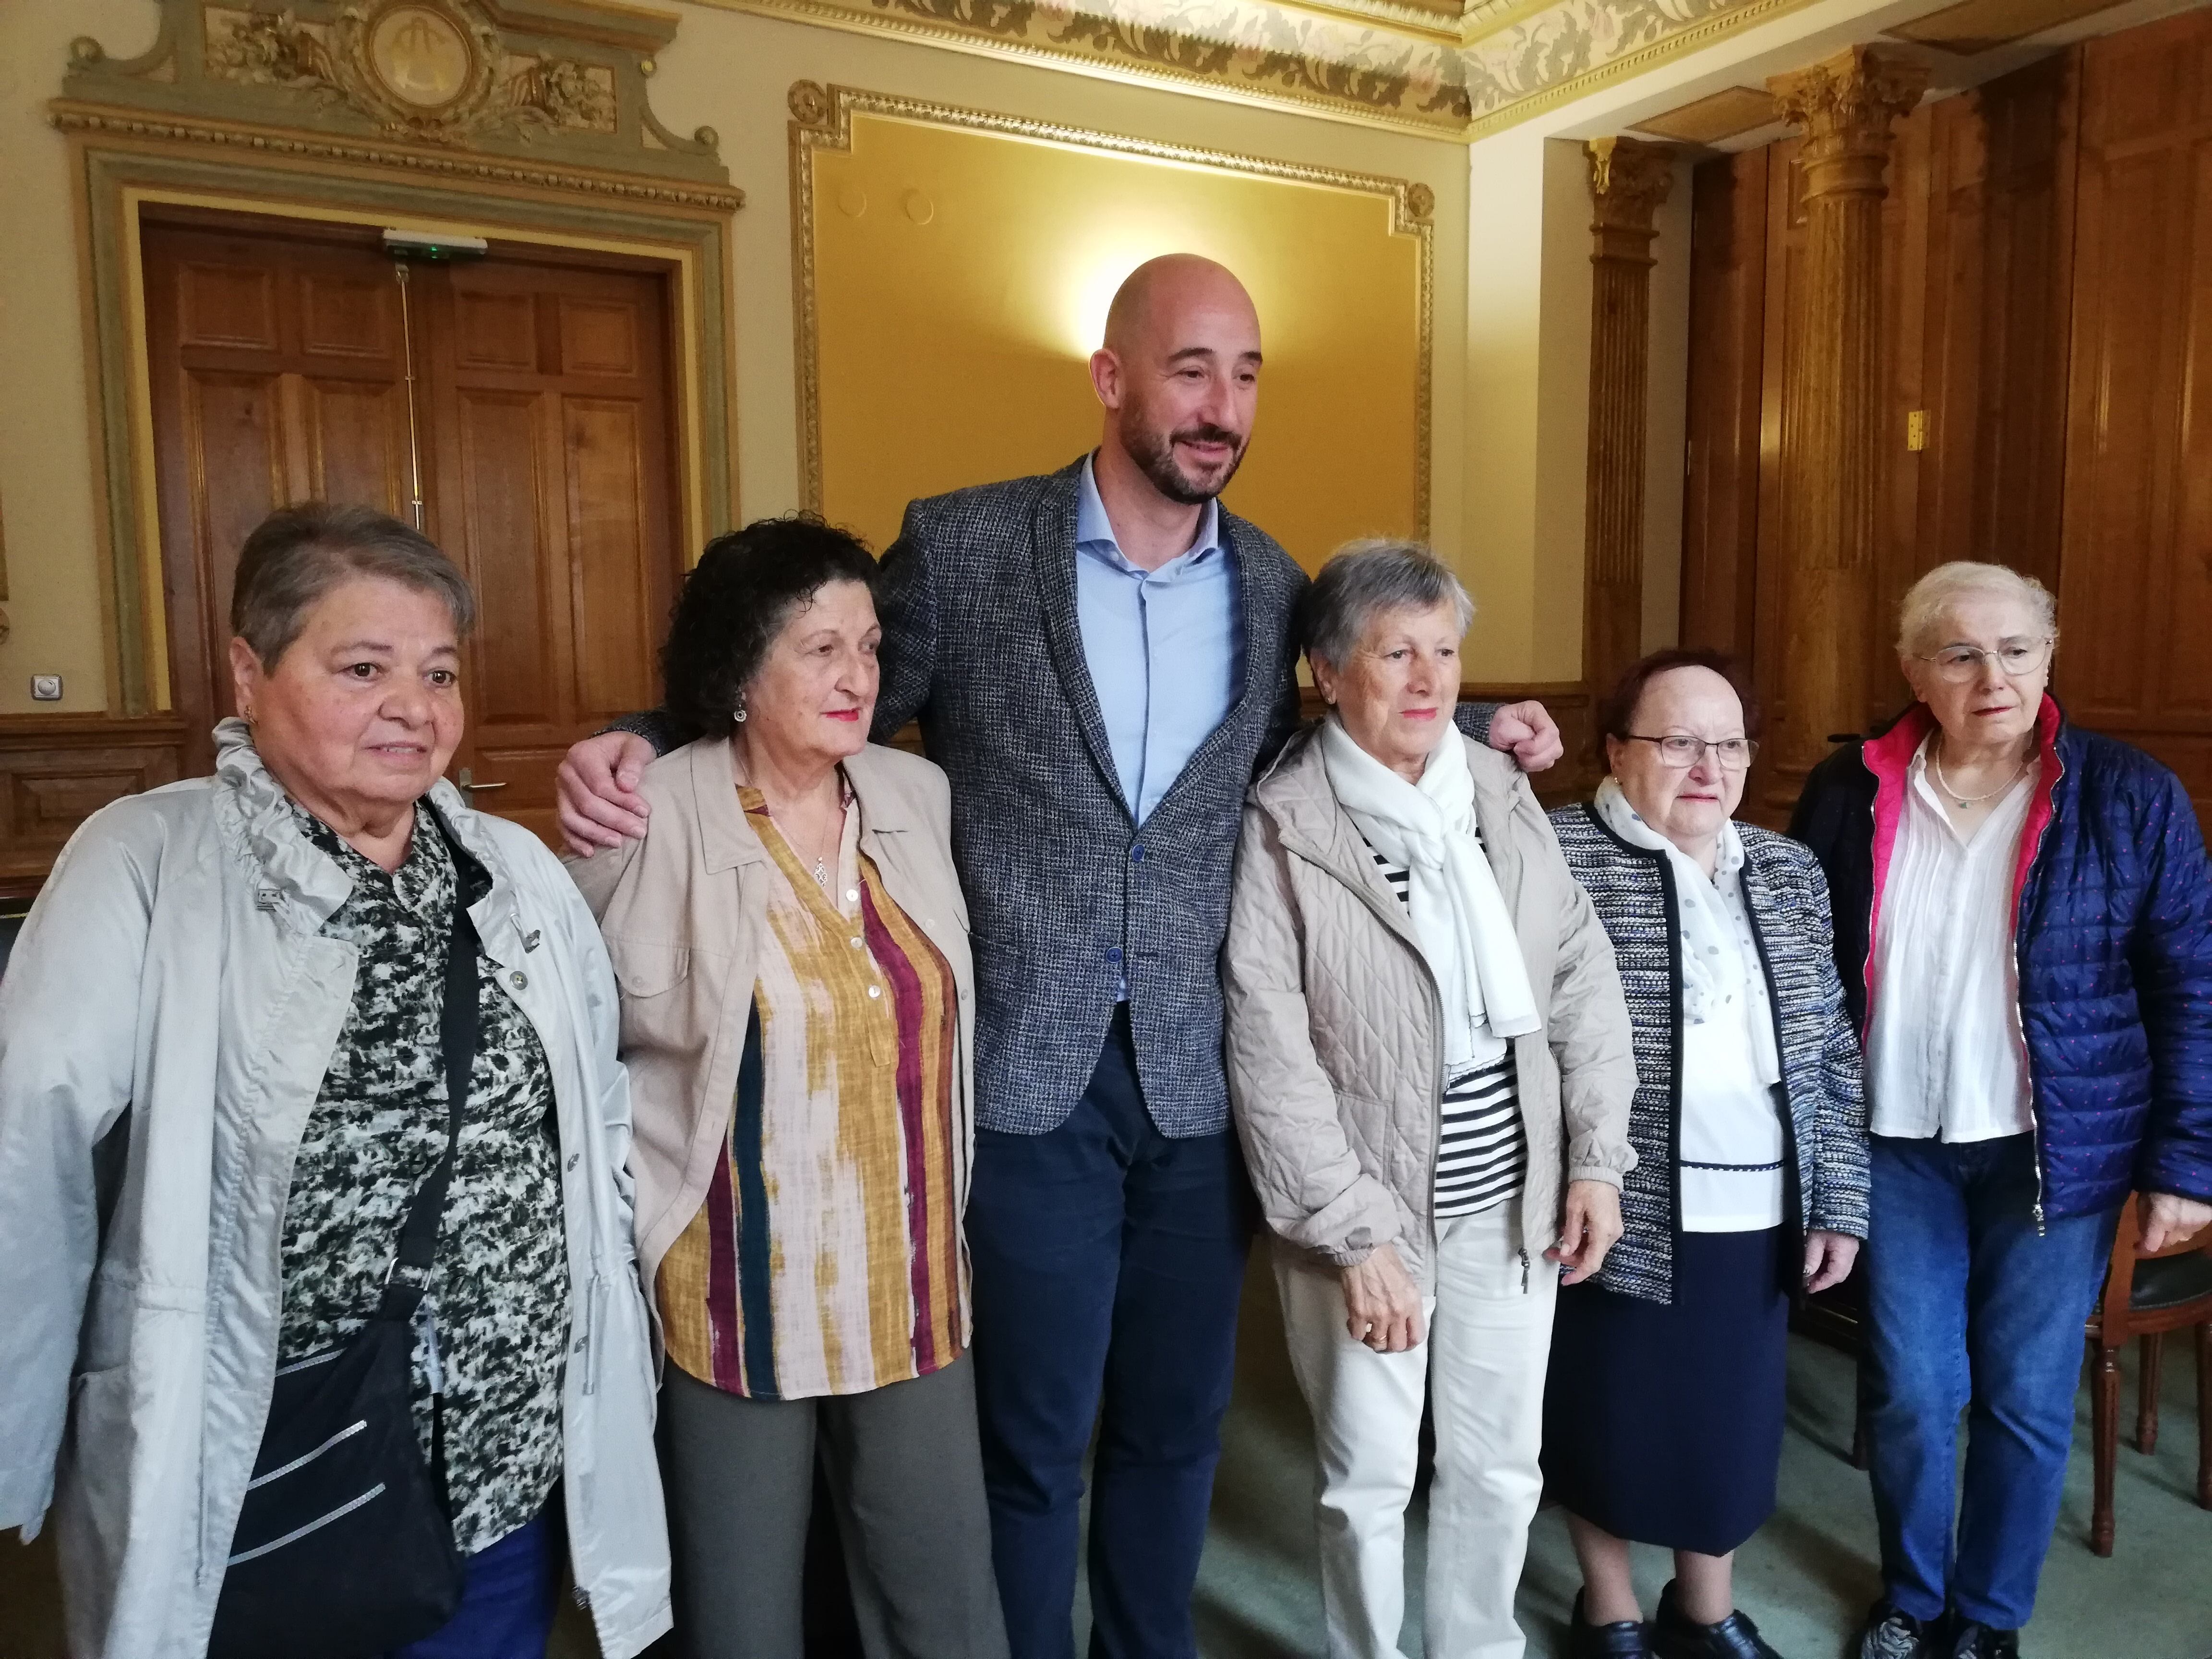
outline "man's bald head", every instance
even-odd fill
[[[1121,284],[1109,308],[1103,343],[1091,361],[1093,385],[1107,412],[1103,443],[1121,453],[1166,500],[1188,505],[1210,500],[1228,484],[1241,463],[1255,415],[1261,357],[1259,323],[1251,298],[1234,275],[1218,263],[1191,253],[1158,257],[1138,267]]]
[[[1142,350],[1144,337],[1159,325],[1172,336],[1178,320],[1200,312],[1237,312],[1249,319],[1255,347],[1258,331],[1257,312],[1242,283],[1224,265],[1195,254],[1173,252],[1147,260],[1130,273],[1115,294],[1107,315],[1103,344],[1121,356]]]

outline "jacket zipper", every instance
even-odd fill
[[[1432,1116],[1425,1211],[1429,1265],[1433,1276],[1438,1251],[1437,1226],[1435,1211],[1435,1177],[1441,1154],[1441,1108],[1444,1081],[1440,988],[1425,959],[1416,947],[1413,957],[1431,991],[1432,1022],[1432,1093],[1437,1103]],[[1399,932],[1399,923],[1411,924],[1404,914],[1394,915],[1359,884],[1344,882],[1341,874],[1297,835],[1285,836],[1284,846],[1298,851],[1315,866],[1340,881],[1394,935]],[[1522,1249],[1524,1291],[1526,1288],[1527,1262],[1525,1247]]]
[[[2010,940],[2013,990],[2010,1000],[2012,1031],[2030,1091],[2031,1134],[2036,1185],[2032,1215],[2039,1238],[2046,1235],[2045,1153],[2032,1057],[2027,1042],[2021,1006],[2021,935],[2026,923],[2026,893],[2055,815],[2055,806],[2049,811],[2025,862],[2025,874],[2015,894],[2015,916]],[[2046,803],[2053,802],[2066,770],[2054,734],[2049,750],[2057,772],[2045,794]]]

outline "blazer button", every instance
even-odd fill
[[[527,981],[526,975],[518,969],[511,974],[509,982],[515,990],[520,991],[526,988]]]

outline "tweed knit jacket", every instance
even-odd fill
[[[1266,532],[1222,508],[1218,531],[1236,564],[1242,637],[1242,683],[1232,705],[1140,827],[1124,799],[1080,632],[1075,566],[1079,460],[1055,473],[981,486],[910,503],[899,538],[884,555],[879,594],[881,684],[872,731],[883,744],[918,717],[926,753],[951,779],[954,858],[969,908],[977,982],[976,1126],[1030,1134],[1054,1129],[1070,1115],[1095,1069],[1125,977],[1140,1082],[1154,1123],[1171,1138],[1218,1133],[1229,1124],[1219,969],[1243,799],[1260,764],[1279,749],[1298,721],[1296,612],[1309,578]],[[659,720],[620,721],[665,750],[683,738]],[[1480,742],[1487,735],[1488,707],[1461,708],[1458,724]]]
[[[1866,1237],[1869,1219],[1868,1146],[1861,1054],[1834,963],[1828,888],[1810,850],[1789,838],[1747,824],[1738,824],[1746,855],[1740,878],[1774,1011],[1786,1099],[1785,1208],[1799,1228]],[[1585,805],[1560,809],[1551,816],[1569,866],[1590,896],[1612,941],[1632,1020],[1638,1080],[1629,1128],[1638,1162],[1623,1185],[1624,1232],[1596,1278],[1609,1290],[1662,1304],[1671,1302],[1674,1243],[1681,1215],[1679,1149],[1682,1083],[1679,1057],[1683,1003],[1679,900],[1670,861],[1662,852],[1632,846]]]

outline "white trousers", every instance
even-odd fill
[[[1521,1258],[1521,1200],[1440,1225],[1434,1296],[1425,1299],[1428,1340],[1403,1353],[1379,1353],[1350,1336],[1339,1272],[1278,1241],[1273,1259],[1293,1370],[1314,1420],[1320,1464],[1317,1501],[1322,1592],[1331,1659],[1392,1659],[1403,1621],[1405,1511],[1414,1486],[1424,1399],[1434,1382],[1435,1471],[1430,1494],[1424,1629],[1428,1659],[1521,1659],[1526,1647],[1513,1608],[1542,1483],[1540,1462],[1544,1384],[1559,1283],[1554,1264]]]

